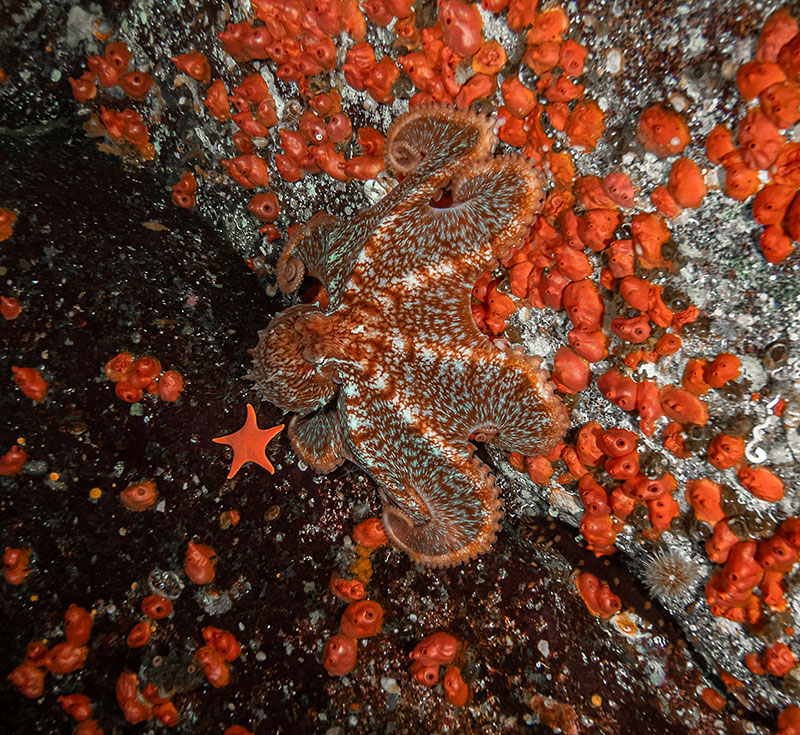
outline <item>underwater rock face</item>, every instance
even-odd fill
[[[0,355],[9,379],[0,438],[6,619],[14,621],[6,668],[17,689],[1,694],[19,730],[64,728],[59,696],[86,691],[99,728],[155,718],[188,732],[218,732],[232,725],[324,733],[357,726],[368,731],[465,729],[630,732],[644,719],[660,732],[793,732],[797,694],[797,461],[800,456],[796,226],[796,23],[789,13],[761,3],[720,12],[698,4],[618,11],[588,2],[566,10],[486,1],[482,7],[448,0],[439,7],[392,3],[301,5],[260,2],[227,8],[139,2],[109,6],[48,4],[48,13],[16,2],[0,31],[0,95],[8,185],[0,195]],[[350,465],[319,478],[299,463],[280,434],[267,449],[274,477],[249,463],[227,484],[225,451],[210,441],[237,428],[251,385],[244,379],[253,330],[297,301],[275,297],[290,229],[323,210],[345,221],[407,185],[383,164],[389,126],[412,106],[443,101],[491,115],[503,156],[515,149],[545,176],[543,207],[517,248],[486,271],[464,276],[462,307],[489,339],[541,356],[571,416],[564,443],[545,455],[479,446],[480,461],[494,470],[507,511],[493,549],[457,570],[425,570],[384,545],[362,546],[355,522],[379,513],[376,487]],[[344,680],[327,677],[322,647],[343,625],[345,594],[356,591],[385,612],[382,629],[358,644],[357,662]],[[413,668],[407,654],[425,637],[446,629],[464,648],[435,672]],[[64,615],[74,602],[95,616],[88,642],[75,644],[63,631]],[[184,567],[189,545],[211,550],[215,577],[199,585]],[[202,633],[211,623],[241,642],[243,655],[231,662]],[[119,493],[151,481],[159,488],[153,505],[130,511]],[[297,286],[306,305],[336,297],[335,288]],[[59,125],[82,135],[81,124],[107,159],[69,139]],[[279,425],[284,417],[266,404],[257,408],[260,426]],[[106,365],[124,350],[133,360],[115,381]],[[262,280],[267,299],[228,248],[232,245]],[[125,641],[142,622],[151,634],[139,649]],[[162,619],[146,618],[141,603],[155,595]],[[595,576],[598,585],[574,584],[572,569]],[[131,369],[136,360],[156,360],[152,375]],[[465,320],[451,320],[438,330],[447,337]]]

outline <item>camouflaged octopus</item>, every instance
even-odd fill
[[[502,519],[502,500],[489,468],[476,457],[470,438],[531,456],[546,452],[560,439],[569,421],[538,359],[517,349],[501,350],[476,329],[470,306],[471,288],[478,277],[524,237],[542,201],[542,174],[518,155],[491,156],[496,141],[491,118],[437,106],[420,106],[396,120],[387,132],[385,160],[400,182],[385,198],[347,221],[320,213],[295,232],[280,255],[277,270],[279,288],[286,293],[297,290],[306,274],[319,279],[329,298],[327,309],[303,303],[280,312],[260,334],[251,375],[260,394],[281,408],[295,413],[287,431],[295,452],[307,466],[326,474],[347,459],[367,471],[381,487],[384,529],[392,542],[417,562],[431,566],[457,565],[491,548]]]

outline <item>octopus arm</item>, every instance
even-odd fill
[[[302,461],[311,468],[320,473],[328,473],[350,458],[347,440],[338,409],[335,405],[329,405],[307,417],[294,416],[289,423],[288,434],[292,447]]]
[[[455,443],[447,440],[413,410],[414,403],[396,395],[391,397],[368,396],[362,391],[346,400],[346,413],[353,450],[353,461],[371,474],[381,487],[384,504],[383,520],[386,533],[394,545],[408,553],[412,560],[428,566],[448,566],[464,562],[490,549],[501,524],[502,506],[498,488],[488,468],[472,455],[471,448],[466,442]]]
[[[399,204],[378,228],[366,251],[372,262],[379,264],[381,277],[387,281],[399,281],[401,288],[406,282],[419,288],[451,289],[450,276],[458,276],[467,294],[482,271],[496,267],[494,261],[522,242],[543,201],[542,174],[521,156],[510,155],[472,161],[455,168],[445,181],[438,181],[439,191],[447,190],[450,201],[449,206],[432,206],[434,192],[421,185]]]
[[[443,105],[420,105],[396,120],[387,131],[385,149],[385,159],[395,176],[419,180],[434,174],[445,175],[454,167],[467,161],[485,157],[491,152],[496,142],[492,118],[467,110],[459,110]]]
[[[540,368],[541,358],[528,356],[521,348],[502,351],[481,337],[481,341],[468,351],[447,349],[436,345],[436,370],[430,369],[428,380],[420,381],[410,374],[405,377],[405,381],[416,381],[423,393],[420,405],[432,407],[426,418],[437,425],[450,441],[466,443],[468,439],[490,443],[503,449],[533,456],[548,452],[561,438],[569,425],[567,413],[546,373]],[[411,366],[406,369],[411,373],[416,366]]]

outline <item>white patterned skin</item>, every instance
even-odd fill
[[[329,307],[297,306],[280,313],[261,334],[253,353],[255,386],[268,401],[299,414],[290,422],[289,437],[296,452],[308,466],[325,473],[348,459],[363,468],[380,484],[384,508],[383,525],[391,541],[419,563],[441,567],[463,562],[491,548],[502,519],[502,501],[489,469],[474,456],[470,436],[476,433],[499,447],[533,456],[547,451],[558,442],[568,425],[567,414],[536,359],[518,350],[501,351],[477,330],[470,309],[470,289],[481,273],[523,238],[542,201],[542,175],[521,156],[491,156],[495,142],[491,119],[441,106],[421,106],[398,119],[387,132],[386,160],[401,183],[381,201],[347,221],[319,214],[295,233],[279,258],[278,283],[286,292],[297,289],[305,272],[319,278],[329,297]],[[450,206],[431,206],[444,189],[453,198]]]

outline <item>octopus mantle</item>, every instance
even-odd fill
[[[306,274],[320,280],[330,300],[327,309],[301,304],[279,313],[260,334],[251,375],[263,397],[285,410],[299,413],[290,421],[289,436],[294,450],[307,465],[324,474],[348,459],[367,471],[380,485],[384,508],[383,521],[388,538],[417,562],[432,566],[455,565],[490,549],[500,525],[503,501],[488,468],[474,456],[470,437],[531,456],[546,452],[560,439],[569,421],[537,359],[516,350],[501,350],[477,330],[470,309],[470,290],[478,277],[524,237],[542,201],[542,174],[521,156],[491,156],[495,141],[491,120],[472,113],[424,105],[396,120],[387,133],[385,160],[400,182],[384,199],[347,221],[320,213],[295,232],[278,260],[278,285],[285,293],[297,290]]]

